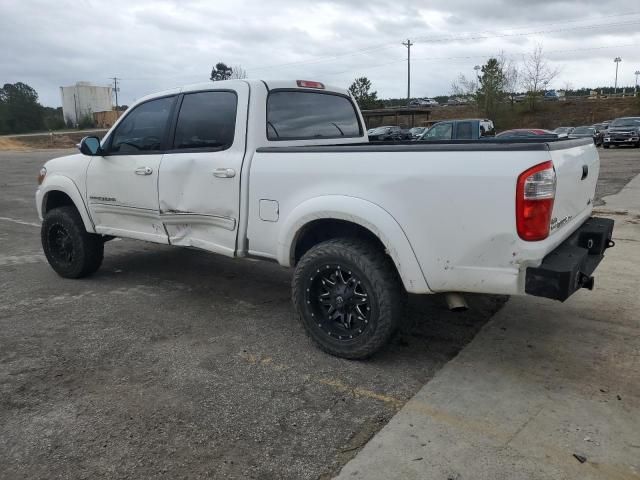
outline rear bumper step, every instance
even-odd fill
[[[614,221],[610,219],[591,217],[560,245],[545,257],[539,267],[528,267],[526,271],[525,290],[527,294],[564,301],[576,291],[581,288],[592,289],[594,284],[592,274],[604,256],[604,251],[613,246],[612,235]]]

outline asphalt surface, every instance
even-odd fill
[[[225,478],[300,479],[330,478],[426,382],[467,343],[505,301],[503,297],[470,296],[471,311],[457,314],[448,312],[441,297],[412,297],[405,327],[386,350],[367,362],[344,361],[322,353],[309,343],[295,319],[290,302],[290,272],[272,263],[229,259],[198,251],[125,240],[107,242],[103,267],[96,275],[84,280],[62,280],[49,268],[42,254],[33,197],[37,172],[45,160],[71,151],[0,152],[0,478]],[[640,150],[603,150],[599,196],[618,192],[640,169]]]

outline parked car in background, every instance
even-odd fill
[[[574,127],[559,127],[555,129],[552,132],[560,136],[561,137],[570,135],[571,133],[574,129]]]
[[[598,123],[591,125],[595,128],[601,132],[604,133],[608,130],[609,124],[605,122],[600,122],[602,123]]]
[[[558,93],[554,90],[549,90],[544,93],[543,100],[546,101],[558,101],[559,97]]]
[[[504,131],[496,135],[496,137],[503,138],[509,138],[516,137],[524,138],[528,137],[530,138],[534,137],[547,136],[551,138],[559,138],[559,135],[549,130],[541,129],[512,129],[510,130]]]
[[[409,130],[410,138],[412,139],[416,139],[420,137],[427,129],[427,127],[414,127]]]
[[[465,105],[469,104],[469,100],[463,97],[453,97],[448,99],[447,104],[447,105],[452,106]]]
[[[599,130],[592,126],[581,126],[574,129],[569,136],[569,138],[587,138],[589,137],[593,139],[595,145],[598,146],[602,145],[603,136],[601,135]]]
[[[618,146],[623,145],[631,145],[637,148],[640,147],[640,117],[623,117],[614,120],[610,125],[605,135],[603,144],[604,148],[608,148],[612,145]]]
[[[426,107],[430,107],[439,106],[439,104],[436,100],[429,98],[420,98],[418,99],[414,99],[409,102],[409,106],[412,107],[419,107],[421,106]]]
[[[401,128],[398,126],[381,126],[367,132],[368,137],[370,141],[395,141],[403,139],[404,135]]]
[[[401,128],[401,133],[403,141],[404,140],[411,140],[411,136],[410,129],[406,128]]]
[[[449,120],[436,123],[419,137],[417,141],[433,141],[456,140],[476,140],[486,136],[493,136],[495,131],[494,125],[492,121],[487,119],[463,119],[459,120]]]

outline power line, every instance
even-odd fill
[[[414,57],[414,61],[430,61],[453,60],[471,60],[497,57],[495,53],[494,54],[463,56],[431,57]],[[548,54],[559,53],[571,53],[584,51],[599,50],[614,48],[618,49],[623,48],[640,46],[640,44],[634,43],[636,44],[627,44],[591,47],[575,49],[551,50],[544,52]],[[337,72],[327,73],[323,75],[331,76],[354,72],[360,70],[366,70],[384,67],[385,66],[406,61],[406,58],[400,58],[387,62],[361,67],[353,67],[347,70]],[[517,52],[519,53],[506,54],[505,56],[513,58],[517,55],[522,55],[527,53],[525,52]]]
[[[535,35],[547,33],[554,33],[584,29],[605,28],[611,26],[622,26],[640,24],[640,19],[628,22],[606,23],[587,25],[580,25],[564,29],[544,30],[530,32],[510,33],[503,33],[488,35],[482,35],[492,31],[470,32],[466,32],[462,33],[457,36],[439,37],[418,37],[418,40],[425,42],[439,42],[467,40],[474,40],[498,38]],[[277,68],[283,68],[302,65],[314,64],[364,54],[375,51],[392,48],[396,43],[387,43],[383,44],[379,44],[355,50],[338,55],[334,55],[305,60],[272,65],[247,68],[252,71]],[[590,21],[587,19],[582,20],[574,20],[563,22],[557,22],[527,26],[519,26],[505,29],[509,31],[527,28],[528,29]],[[640,15],[640,11],[623,14],[617,14],[602,16],[599,18],[608,18],[624,16]]]
[[[542,30],[530,32],[512,33],[507,33],[483,36],[477,36],[473,37],[465,36],[452,37],[432,38],[418,37],[419,40],[431,42],[444,42],[460,40],[466,41],[473,40],[478,40],[496,38],[514,37],[536,35],[550,33],[555,33],[578,30],[599,28],[603,27],[635,25],[640,24],[640,20],[633,20],[635,21],[588,25],[566,28],[550,30]]]

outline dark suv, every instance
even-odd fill
[[[612,145],[632,145],[637,148],[640,147],[640,117],[622,117],[614,120],[610,125],[604,136],[603,148],[608,148]]]
[[[368,136],[370,141],[390,141],[401,140],[405,138],[405,135],[400,127],[396,126],[381,126],[368,131]]]

